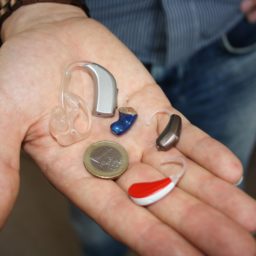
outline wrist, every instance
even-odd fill
[[[39,27],[46,24],[51,24],[67,20],[79,18],[86,18],[87,16],[81,8],[72,5],[55,3],[36,3],[34,4],[27,5],[19,8],[4,22],[1,30],[1,34],[2,42],[6,41],[6,40],[15,35],[22,32]]]

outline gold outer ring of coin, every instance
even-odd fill
[[[104,179],[115,179],[122,175],[127,169],[128,167],[129,162],[128,158],[128,154],[124,147],[122,146],[118,143],[111,141],[103,140],[105,141],[99,141],[90,145],[85,151],[83,159],[84,167],[85,165],[86,170],[94,176]],[[103,171],[97,168],[92,164],[91,159],[91,154],[96,150],[100,148],[101,147],[109,147],[114,149],[120,153],[122,162],[119,167],[118,169],[112,171]]]

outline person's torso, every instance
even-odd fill
[[[142,61],[146,63],[173,65],[180,61],[185,59],[203,47],[209,44],[218,38],[238,22],[242,18],[242,14],[240,10],[240,4],[241,0],[85,0],[90,10],[91,16],[105,25],[127,45]]]

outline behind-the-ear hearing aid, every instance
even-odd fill
[[[114,115],[117,104],[117,88],[115,80],[111,73],[98,64],[85,62],[75,62],[68,67],[65,73],[61,84],[60,93],[59,106],[53,109],[50,121],[50,132],[60,145],[66,146],[77,142],[89,136],[91,128],[91,113],[89,110],[87,105],[83,99],[68,90],[68,86],[71,78],[72,72],[76,70],[82,70],[87,72],[91,76],[94,83],[94,104],[92,114],[101,117],[111,117]]]
[[[186,171],[186,160],[182,157],[175,157],[167,159],[161,163],[159,168],[160,172],[164,174],[165,177],[160,180],[153,181],[147,182],[142,182],[136,183],[130,186],[128,190],[128,193],[131,199],[137,204],[142,206],[146,206],[154,203],[158,201],[170,193],[174,188]],[[181,168],[173,172],[170,165],[175,163],[180,164]],[[162,169],[165,165],[168,169]]]
[[[97,116],[111,117],[114,115],[116,107],[117,107],[117,89],[116,82],[112,74],[103,67],[97,64],[93,63],[86,63],[81,65],[83,66],[82,67],[86,69],[91,76],[93,80],[95,85],[94,102],[93,114]]]
[[[152,114],[152,115],[148,121],[147,119],[146,125],[149,126],[154,116],[158,114],[168,114],[170,117],[169,121],[166,126],[165,128],[160,134],[156,140],[155,144],[158,150],[161,151],[167,151],[173,147],[179,140],[181,132],[182,126],[182,120],[180,116],[176,114],[172,114],[169,110],[165,109],[161,110],[159,110]]]

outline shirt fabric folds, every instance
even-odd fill
[[[208,45],[230,29],[241,20],[243,16],[240,10],[240,4],[241,0],[85,0],[88,6],[92,17],[105,25],[131,49],[143,62],[158,65],[164,65],[170,67],[189,57],[197,51]]]

